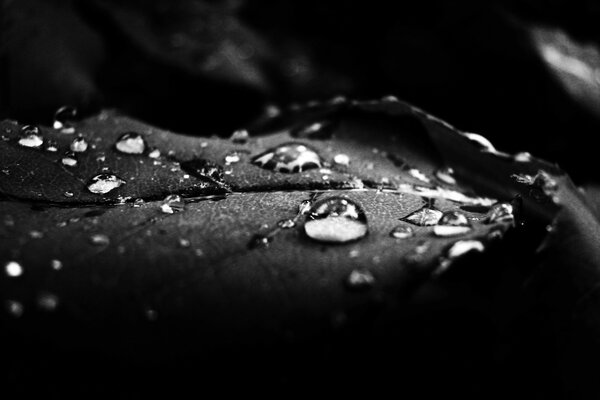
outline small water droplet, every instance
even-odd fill
[[[198,257],[200,257],[204,256],[204,253],[202,249],[198,248],[194,250],[194,254]]]
[[[133,207],[136,208],[138,208],[144,205],[145,203],[144,199],[140,198],[136,198],[133,203]]]
[[[58,146],[56,142],[50,140],[46,142],[46,151],[51,152],[57,152],[58,150]]]
[[[339,197],[331,197],[320,201],[314,204],[306,218],[304,229],[308,237],[321,242],[342,243],[357,240],[365,236],[368,232],[367,220],[363,210],[359,205],[348,199]]]
[[[488,139],[478,134],[474,133],[463,133],[463,135],[467,138],[479,148],[484,151],[494,153],[496,153],[496,149]]]
[[[15,261],[10,261],[5,264],[5,265],[4,269],[7,276],[12,277],[18,277],[22,275],[23,273],[23,268],[20,263],[19,263]]]
[[[239,153],[235,152],[231,152],[231,153],[226,154],[224,158],[225,164],[228,165],[236,163],[238,163],[240,160],[241,159]]]
[[[75,130],[71,123],[77,116],[77,109],[73,107],[69,106],[60,107],[55,113],[54,116],[53,128],[57,130],[61,130],[61,132],[67,134],[71,134],[75,132]]]
[[[307,214],[310,210],[312,204],[310,200],[303,200],[300,204],[299,206],[298,213],[301,215]]]
[[[449,211],[444,213],[438,222],[439,225],[452,226],[470,226],[469,220],[467,218],[465,214],[455,211]]]
[[[520,152],[516,154],[515,154],[513,158],[515,162],[527,162],[531,161],[532,157],[532,156],[530,153],[526,152]]]
[[[38,306],[41,310],[49,312],[55,311],[59,304],[59,298],[55,295],[51,293],[43,293],[38,296],[37,303]]]
[[[268,236],[260,234],[255,234],[251,239],[248,244],[248,248],[252,249],[257,248],[263,248],[268,247],[268,246],[272,240],[272,238]]]
[[[401,239],[405,239],[414,236],[414,231],[411,227],[404,225],[399,225],[392,229],[391,233],[390,231],[390,236],[394,238]]]
[[[158,316],[158,314],[156,310],[150,309],[146,309],[144,312],[144,314],[147,320],[151,322],[153,322],[157,320]]]
[[[84,137],[80,136],[78,136],[72,141],[70,145],[70,149],[74,152],[79,153],[84,152],[88,149],[88,144]]]
[[[39,148],[44,142],[43,137],[41,136],[39,128],[37,126],[29,125],[21,127],[20,138],[18,142],[21,146],[32,148]]]
[[[174,194],[166,196],[161,205],[161,211],[166,214],[174,214],[172,213],[183,211],[185,207],[185,204],[181,196]]]
[[[338,123],[337,119],[326,119],[319,121],[310,123],[295,128],[289,133],[293,137],[301,138],[318,139],[330,139],[333,135],[333,133],[337,127]]]
[[[63,268],[63,264],[60,260],[56,259],[52,259],[50,263],[52,268],[52,269],[57,271],[62,269]]]
[[[77,166],[78,160],[77,162],[76,154],[73,152],[67,152],[63,158],[61,159],[61,163],[66,166],[70,167],[74,167]]]
[[[309,169],[322,168],[322,162],[320,156],[313,150],[304,144],[300,143],[284,143],[257,156],[252,159],[252,163],[266,169],[272,170],[278,172],[290,173],[295,172],[301,172]]]
[[[69,191],[65,191],[67,192],[64,192],[64,196],[70,198],[74,196],[74,193]]]
[[[418,226],[430,226],[437,225],[443,214],[441,211],[427,207],[424,207],[400,219]]]
[[[106,174],[100,174],[93,177],[87,187],[90,192],[97,194],[106,194],[112,190],[117,188],[126,183],[124,180],[113,174]]]
[[[206,148],[208,145],[208,143],[206,142],[201,142],[200,145],[201,148]]]
[[[280,220],[277,224],[280,228],[285,229],[289,229],[295,227],[296,223],[291,219],[283,219],[285,220]]]
[[[24,312],[24,308],[23,304],[17,301],[13,300],[8,300],[4,303],[6,311],[13,317],[18,318],[22,316]]]
[[[359,250],[358,249],[354,249],[350,251],[348,255],[351,258],[357,258],[360,254]]]
[[[121,135],[118,139],[115,145],[116,150],[122,153],[127,154],[143,154],[146,148],[146,144],[144,139],[142,135],[136,132],[126,132]]]
[[[439,237],[448,237],[466,234],[466,233],[470,232],[472,228],[469,226],[460,226],[442,225],[438,225],[433,227],[433,233]]]
[[[349,289],[356,290],[363,290],[371,288],[375,284],[375,279],[371,272],[367,270],[361,269],[354,269],[349,275],[346,280],[346,284]]]
[[[462,240],[453,244],[448,250],[447,255],[450,259],[454,259],[460,257],[465,254],[473,251],[480,252],[484,252],[484,247],[483,243],[477,240]]]
[[[230,138],[231,141],[235,143],[244,144],[248,141],[249,137],[249,131],[245,129],[242,129],[234,131]]]
[[[92,234],[89,239],[91,244],[101,246],[105,246],[110,244],[110,239],[107,235],[103,234]]]
[[[493,206],[489,211],[486,221],[488,223],[496,223],[507,222],[514,223],[514,210],[512,205],[507,203],[498,203]]]
[[[187,248],[191,246],[190,240],[189,240],[185,238],[180,238],[179,241],[179,246],[183,248]]]
[[[160,157],[161,155],[161,153],[159,149],[154,149],[147,155],[151,158],[156,159]]]
[[[412,176],[414,178],[426,183],[428,183],[430,182],[430,178],[422,172],[419,170],[415,168],[412,168],[408,170],[408,174]]]
[[[33,239],[38,239],[43,238],[44,235],[43,232],[35,230],[31,230],[29,233],[29,236]]]
[[[349,166],[350,159],[348,155],[344,154],[336,154],[334,157],[334,163],[340,166],[346,167]]]
[[[456,180],[454,177],[454,170],[450,167],[446,167],[444,168],[438,169],[435,173],[436,178],[440,181],[449,185],[454,185],[456,184]]]

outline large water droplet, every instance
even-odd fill
[[[39,128],[36,126],[30,125],[26,125],[21,128],[20,138],[18,142],[21,146],[33,148],[39,148],[43,143],[43,137],[41,136]]]
[[[308,237],[321,242],[342,243],[356,240],[365,236],[368,232],[367,220],[363,210],[359,205],[348,199],[339,197],[332,197],[320,201],[314,204],[306,218],[304,229]]]
[[[320,156],[313,150],[307,146],[301,143],[285,143],[258,155],[252,159],[252,163],[263,168],[279,172],[289,173],[294,172],[301,172],[310,169],[321,168],[322,164]]]
[[[356,290],[363,290],[371,288],[375,282],[375,278],[370,271],[362,269],[354,269],[349,275],[346,280],[346,284],[349,289]]]
[[[513,206],[507,203],[498,203],[491,208],[488,214],[486,221],[489,223],[514,222]]]
[[[437,224],[441,218],[443,214],[441,211],[427,207],[424,207],[400,219],[418,226],[432,226]]]
[[[185,204],[181,196],[174,194],[166,196],[161,205],[161,211],[166,214],[174,214],[172,213],[183,211],[185,207]]]
[[[56,111],[54,117],[53,128],[57,130],[61,130],[61,132],[67,134],[71,134],[75,132],[75,130],[71,123],[77,116],[77,109],[73,107],[69,106],[63,106]]]
[[[316,139],[330,139],[338,124],[337,119],[326,119],[320,121],[314,122],[304,125],[295,128],[290,132],[291,136],[299,138]]]
[[[113,174],[100,174],[93,177],[87,187],[90,192],[97,194],[106,194],[112,190],[117,188],[126,183],[127,182]]]
[[[7,276],[12,277],[18,277],[22,275],[23,273],[23,268],[20,263],[19,263],[15,261],[10,261],[5,264],[5,265],[4,269]]]
[[[84,152],[88,149],[88,144],[86,140],[82,136],[78,136],[80,137],[75,138],[70,145],[70,149],[74,152]]]
[[[120,152],[126,154],[143,154],[146,148],[146,144],[144,139],[142,135],[136,132],[126,132],[120,136],[115,144],[115,148]],[[160,156],[160,151],[157,156]]]
[[[449,167],[445,167],[447,168],[442,168],[437,170],[435,173],[436,178],[440,181],[449,185],[454,185],[456,184],[456,180],[454,177],[454,170]]]
[[[401,239],[405,239],[414,236],[414,232],[412,228],[408,226],[404,225],[399,225],[392,229],[391,233],[390,231],[390,236],[394,238]]]

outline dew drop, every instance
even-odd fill
[[[81,136],[79,136],[72,141],[70,145],[70,149],[74,152],[79,153],[84,152],[88,149],[88,144],[86,140]]]
[[[496,223],[507,222],[514,223],[514,210],[512,205],[507,203],[498,203],[493,206],[489,211],[486,221],[488,223]]]
[[[126,183],[124,180],[113,174],[106,174],[100,174],[93,177],[87,187],[90,192],[97,194],[106,194],[112,190],[117,188]]]
[[[334,119],[326,119],[320,121],[314,122],[294,128],[290,133],[292,137],[302,138],[317,139],[330,139],[338,125],[338,121]]]
[[[59,298],[55,295],[51,293],[44,293],[39,296],[38,295],[37,304],[41,310],[50,312],[55,311],[59,304]]]
[[[391,233],[390,231],[390,236],[394,238],[401,239],[405,239],[414,236],[414,232],[412,228],[408,226],[403,225],[399,225],[392,229]]]
[[[77,166],[78,160],[77,162],[76,154],[73,152],[67,152],[63,158],[61,159],[61,163],[66,166],[71,167],[73,167]]]
[[[263,248],[268,247],[268,246],[272,240],[272,237],[260,234],[255,234],[251,239],[248,244],[248,248],[252,249],[257,248]]]
[[[224,158],[225,164],[228,165],[236,163],[238,163],[240,160],[241,159],[239,153],[235,152],[231,152],[231,153],[226,154]]]
[[[456,184],[456,180],[454,177],[454,170],[450,167],[446,167],[444,168],[438,169],[435,173],[436,178],[440,181],[449,185],[454,185]]]
[[[47,141],[46,144],[46,151],[51,152],[57,152],[58,150],[58,146],[56,142],[54,141]]]
[[[529,162],[532,160],[532,156],[530,153],[526,152],[520,152],[516,154],[515,154],[513,158],[515,162],[520,162],[524,163],[525,162]]]
[[[198,178],[202,180],[207,181],[212,183],[223,184],[223,169],[218,165],[210,161],[202,159],[192,159],[194,160],[186,161],[181,163],[181,169]]]
[[[12,277],[18,277],[22,275],[23,273],[23,268],[20,263],[19,263],[15,261],[10,261],[5,264],[5,265],[4,269],[7,276]]]
[[[488,139],[478,134],[474,133],[464,133],[462,134],[478,147],[482,150],[487,152],[496,153],[496,149]]]
[[[455,211],[449,211],[444,213],[438,222],[439,225],[452,226],[468,226],[470,225],[469,221],[465,215],[459,212]]]
[[[109,244],[110,240],[108,236],[104,234],[95,234],[89,237],[89,239],[91,244],[101,246],[105,246]]]
[[[54,116],[53,128],[57,130],[61,130],[61,132],[67,134],[71,134],[75,132],[74,127],[70,123],[76,118],[77,114],[77,109],[73,107],[69,106],[60,107],[55,113]]]
[[[441,211],[427,207],[424,207],[400,219],[418,226],[430,226],[437,225],[443,214]]]
[[[360,254],[359,250],[355,249],[354,249],[350,251],[348,255],[351,258],[357,258]]]
[[[126,132],[121,135],[118,139],[115,145],[116,150],[122,153],[127,154],[143,154],[146,148],[146,144],[144,139],[142,135],[136,132]],[[159,151],[158,155],[159,157],[160,153]]]
[[[313,150],[307,146],[301,143],[284,143],[257,156],[252,159],[252,163],[263,168],[279,172],[289,173],[294,172],[300,172],[311,169],[322,167],[322,162],[320,156]]]
[[[304,229],[308,237],[321,242],[342,243],[357,240],[365,236],[368,232],[367,220],[363,210],[359,205],[348,199],[339,197],[331,197],[320,201],[314,204],[306,218]]]
[[[32,148],[39,148],[43,143],[43,137],[41,136],[39,128],[36,126],[30,125],[26,125],[21,128],[20,138],[18,142],[21,146]]]
[[[133,207],[136,208],[138,208],[144,205],[145,203],[145,201],[141,198],[136,198],[133,203]]]
[[[447,257],[452,260],[462,256],[467,253],[475,251],[478,252],[484,252],[484,246],[482,242],[478,240],[462,240],[456,242],[449,248],[447,253]]]
[[[74,196],[74,193],[69,191],[65,191],[63,194],[65,195],[63,196],[70,198]]]
[[[29,236],[33,239],[38,239],[43,238],[44,235],[43,232],[35,230],[31,230],[29,233]]]
[[[52,269],[57,271],[62,269],[63,268],[63,264],[60,260],[56,259],[52,259],[50,263]]]
[[[248,141],[249,137],[249,131],[245,129],[242,129],[234,131],[230,138],[231,141],[235,143],[244,144]]]
[[[371,272],[367,270],[361,269],[354,269],[348,276],[346,280],[346,284],[349,289],[356,290],[363,290],[371,288],[375,284],[375,279]]]
[[[278,221],[277,225],[281,228],[284,229],[289,229],[295,227],[296,223],[291,219],[286,219]]]
[[[179,246],[183,248],[187,248],[191,246],[190,240],[184,238],[180,238],[179,241]]]
[[[349,166],[350,158],[345,154],[336,154],[334,157],[334,163],[340,166],[344,166],[345,167]]]
[[[23,304],[17,301],[13,300],[9,300],[5,301],[5,308],[8,313],[14,318],[18,318],[22,316],[24,312],[24,308]]]
[[[185,207],[185,204],[181,196],[174,194],[166,196],[161,205],[161,211],[166,214],[174,214],[172,213],[183,211]]]
[[[154,149],[147,155],[151,158],[156,159],[160,157],[161,155],[161,153],[159,149]]]
[[[415,168],[412,168],[408,170],[408,174],[412,176],[414,178],[426,183],[428,183],[430,182],[430,178],[422,172],[419,170]]]
[[[299,206],[298,213],[301,215],[307,214],[310,210],[312,204],[310,200],[303,200],[300,204]]]

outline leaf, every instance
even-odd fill
[[[4,343],[13,343],[26,354],[21,367],[38,358],[38,332],[46,332],[44,340],[52,349],[47,357],[66,352],[65,363],[91,363],[86,357],[106,362],[159,365],[172,358],[185,371],[192,371],[199,356],[216,369],[200,368],[213,383],[231,379],[255,380],[259,371],[232,372],[226,377],[218,376],[219,365],[262,357],[275,375],[298,382],[308,375],[333,387],[345,375],[347,358],[372,362],[376,357],[360,343],[380,340],[382,349],[395,352],[402,340],[416,340],[418,350],[406,356],[415,363],[426,354],[446,353],[450,341],[432,347],[428,329],[448,329],[446,340],[470,341],[489,317],[480,308],[481,296],[459,300],[450,295],[455,271],[470,270],[471,280],[460,278],[469,288],[499,272],[495,264],[478,253],[488,248],[494,258],[502,244],[493,244],[515,223],[511,211],[500,218],[491,204],[531,192],[511,175],[536,173],[541,168],[560,175],[554,166],[524,155],[512,156],[495,150],[483,137],[461,132],[418,109],[391,97],[380,101],[346,102],[337,100],[292,111],[253,129],[248,139],[193,138],[163,131],[109,111],[73,124],[75,134],[41,127],[42,148],[22,147],[22,126],[14,121],[2,121],[2,194],[1,259],[6,271],[0,282],[6,312],[2,314]],[[340,197],[358,205],[366,217],[369,234],[348,243],[332,244],[310,239],[306,223],[317,214],[305,215],[299,205]],[[300,143],[319,154],[321,167],[293,173],[262,168],[257,164],[274,165],[262,158],[268,150],[289,142]],[[424,217],[410,218],[424,208],[464,213],[473,229],[456,236],[435,236],[436,227],[410,225]],[[525,196],[523,210],[527,221],[550,218],[557,206],[537,196]],[[86,188],[91,178],[106,169],[126,182],[103,195],[92,193]],[[139,133],[148,145],[143,154],[122,154],[114,144],[127,132]],[[77,167],[65,167],[60,160],[79,134],[90,146],[77,156]],[[164,212],[162,199],[167,195],[183,194],[186,207],[180,212]],[[435,374],[446,383],[461,373],[481,373],[465,364],[452,373]],[[323,369],[341,368],[330,377],[303,369],[319,359]],[[403,240],[389,235],[397,225],[413,228],[415,235]],[[432,304],[445,307],[447,316],[432,325]],[[436,172],[452,166],[457,184]],[[419,388],[423,378],[415,370],[407,376],[416,378],[408,391]],[[451,330],[455,318],[465,318],[464,329]],[[293,220],[292,228],[280,227],[279,220]],[[368,375],[388,373],[377,367]],[[476,386],[479,391],[490,383],[484,380]],[[347,155],[349,162],[339,162],[339,154]],[[14,260],[23,270],[6,266]],[[44,150],[54,142],[58,152]],[[291,370],[277,371],[281,362]],[[329,348],[335,359],[322,355]],[[162,155],[149,157],[155,148]]]

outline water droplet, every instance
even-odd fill
[[[351,258],[357,258],[360,254],[359,250],[358,249],[354,249],[350,251],[348,255]]]
[[[75,152],[67,152],[63,158],[61,159],[61,163],[66,166],[71,167],[75,167],[78,163]]]
[[[106,194],[112,190],[117,188],[126,183],[124,180],[113,174],[100,174],[93,177],[87,187],[90,192],[97,194]]]
[[[50,312],[55,311],[59,304],[59,299],[56,295],[49,293],[43,293],[38,297],[37,302],[38,307],[42,310]]]
[[[43,232],[35,230],[31,230],[29,233],[29,236],[33,239],[38,239],[43,238],[44,235]]]
[[[161,155],[161,153],[159,149],[154,149],[147,155],[151,158],[156,159],[160,157]]]
[[[205,181],[212,183],[216,183],[220,185],[224,185],[223,178],[223,169],[218,165],[210,161],[202,159],[192,159],[194,160],[186,161],[181,163],[181,169],[198,178]]]
[[[70,149],[74,152],[84,152],[88,149],[88,144],[86,140],[81,136],[79,136],[73,140],[70,145]]]
[[[120,136],[115,144],[115,148],[120,152],[126,154],[143,154],[145,150],[146,146],[145,140],[142,135],[136,132],[126,132]],[[161,155],[159,151],[158,156]]]
[[[471,226],[460,226],[442,225],[438,225],[433,227],[433,231],[436,236],[443,237],[448,237],[460,235],[465,234],[471,231]]]
[[[237,163],[240,161],[240,157],[239,153],[235,152],[231,152],[231,153],[226,154],[224,158],[225,164],[228,165],[232,164]]]
[[[89,237],[89,239],[91,244],[101,246],[105,246],[110,244],[110,239],[107,235],[103,234],[95,234]]]
[[[422,172],[419,170],[415,168],[412,168],[408,170],[408,174],[412,176],[414,178],[426,183],[428,183],[430,182],[430,178]]]
[[[174,194],[166,196],[161,205],[161,211],[166,214],[174,214],[172,213],[183,211],[185,207],[185,204],[181,196]]]
[[[3,304],[5,304],[5,308],[8,313],[13,317],[18,318],[22,316],[24,312],[24,308],[23,304],[17,301],[13,300],[8,300]]]
[[[454,177],[454,170],[450,167],[446,167],[444,168],[438,169],[435,173],[436,178],[440,181],[449,185],[454,185],[456,184],[456,180]]]
[[[148,321],[152,322],[156,321],[158,317],[158,312],[157,314],[156,310],[150,309],[146,309],[144,312],[145,316]]]
[[[367,220],[363,210],[359,205],[348,199],[339,197],[331,197],[320,201],[314,204],[306,218],[304,229],[308,237],[318,241],[337,243],[342,243],[356,240],[365,236],[368,232]]]
[[[184,238],[180,238],[179,241],[179,246],[183,248],[186,248],[190,247],[191,244],[189,240]]]
[[[487,152],[496,153],[496,149],[488,139],[478,134],[474,133],[466,133],[466,132],[462,134],[478,147],[482,150]]]
[[[290,133],[292,137],[302,138],[317,139],[329,139],[332,137],[333,133],[337,127],[338,123],[337,119],[328,119],[310,123],[294,128]]]
[[[194,254],[198,257],[200,257],[204,256],[204,251],[202,249],[198,248],[194,250]]]
[[[513,158],[515,162],[527,162],[531,161],[532,157],[532,156],[530,153],[526,152],[520,152],[516,154],[515,154]]]
[[[26,125],[21,128],[20,138],[18,142],[21,146],[33,148],[39,148],[44,142],[39,129],[37,126],[30,125]]]
[[[349,166],[350,158],[345,154],[336,154],[334,157],[334,163],[340,166],[344,166],[345,167]]]
[[[58,150],[58,146],[56,142],[54,141],[47,141],[46,144],[46,151],[51,152],[57,152]]]
[[[18,262],[14,261],[10,261],[5,264],[4,270],[5,269],[6,276],[13,277],[18,277],[22,275],[23,273],[23,267]]]
[[[346,280],[346,284],[349,289],[356,290],[363,290],[371,288],[375,282],[375,278],[370,271],[361,269],[354,269],[349,275]]]
[[[75,132],[75,130],[71,123],[77,116],[77,109],[73,107],[69,106],[64,106],[55,111],[54,117],[53,128],[57,130],[61,130],[61,132],[67,134],[71,134]]]
[[[452,226],[470,226],[469,221],[465,215],[459,212],[455,211],[449,211],[444,213],[438,222],[439,225]]]
[[[430,226],[437,225],[443,214],[441,211],[427,207],[424,207],[400,219],[418,226]]]
[[[248,248],[252,249],[257,248],[263,248],[268,247],[273,238],[265,235],[257,234],[255,234],[251,239],[248,244]]]
[[[70,198],[74,196],[74,193],[69,191],[65,191],[67,192],[64,192],[64,196]]]
[[[280,220],[277,224],[280,228],[285,229],[289,229],[295,227],[296,223],[291,219],[283,219],[285,220]]]
[[[403,225],[399,225],[392,229],[391,233],[390,231],[390,236],[394,238],[401,239],[405,239],[414,236],[414,232],[412,228],[408,226]]]
[[[299,206],[298,213],[301,215],[307,214],[310,210],[312,204],[310,200],[303,200],[300,204]]]
[[[144,205],[145,203],[144,199],[140,198],[136,198],[133,203],[133,207],[136,208],[138,208]]]
[[[309,169],[322,168],[322,161],[318,154],[313,150],[307,146],[301,143],[285,143],[258,155],[252,159],[252,163],[263,168],[279,172],[289,173],[294,172],[301,172]]]
[[[50,263],[52,268],[52,269],[57,271],[63,268],[63,264],[60,260],[56,259],[52,259]]]
[[[507,203],[498,203],[492,207],[489,211],[486,221],[488,223],[496,223],[507,222],[514,223],[514,210],[512,205]]]
[[[248,131],[244,129],[240,129],[233,132],[231,136],[230,140],[235,143],[243,144],[247,142],[249,138],[249,133]]]

